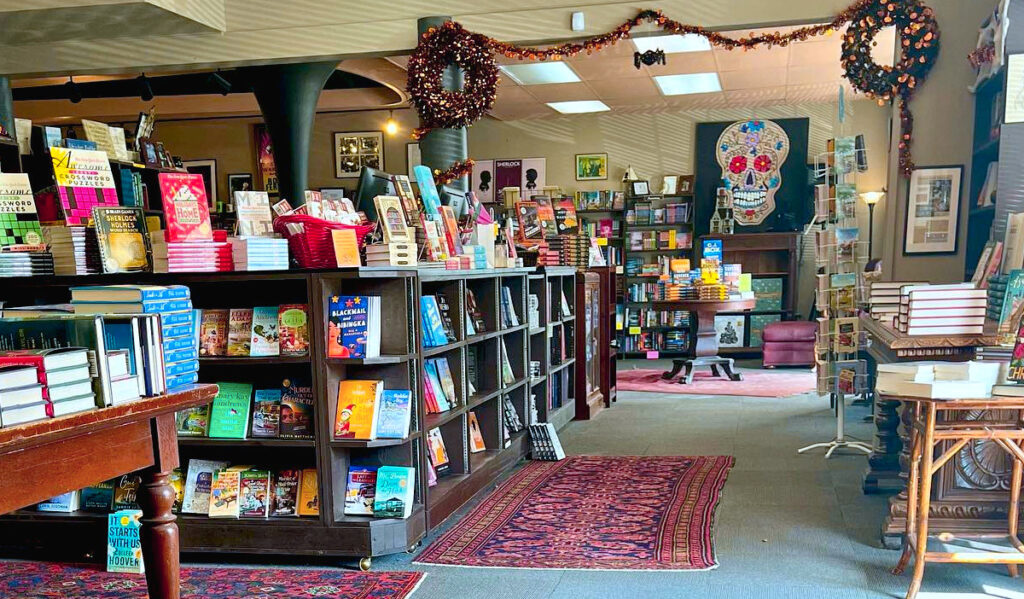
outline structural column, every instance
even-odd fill
[[[15,130],[13,100],[9,77],[5,76],[0,76],[0,123],[11,137],[15,137]]]
[[[337,67],[337,61],[249,67],[246,71],[271,138],[281,197],[288,200],[294,207],[304,203],[304,192],[308,187],[309,151],[317,103],[320,93],[328,79]]]
[[[423,137],[419,142],[422,164],[433,170],[437,169],[445,170],[455,162],[465,160],[468,156],[467,132],[465,127],[456,129],[437,129],[433,130]],[[449,65],[444,74],[442,82],[445,88],[449,90],[459,90],[463,88],[464,78],[462,70],[454,65]],[[418,32],[420,36],[432,27],[439,27],[445,22],[451,20],[451,17],[426,17],[418,20]],[[461,178],[449,184],[459,189],[468,190],[468,184],[465,178]]]

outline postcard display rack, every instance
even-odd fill
[[[831,441],[812,444],[800,449],[798,453],[824,448],[826,460],[838,449],[847,448],[870,454],[872,450],[869,445],[845,434],[845,396],[862,393],[867,390],[866,362],[857,358],[863,343],[859,324],[858,309],[861,303],[863,279],[860,274],[866,261],[867,243],[860,241],[856,218],[857,196],[854,181],[859,165],[866,164],[865,156],[858,156],[854,137],[836,138],[831,150],[815,158],[815,176],[824,182],[816,186],[814,219],[807,228],[815,233],[817,276],[816,305],[819,312],[815,349],[818,394],[829,395],[836,417],[837,433]]]

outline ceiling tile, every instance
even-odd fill
[[[729,50],[715,47],[713,52],[720,71],[764,69],[776,67],[784,67],[788,64],[789,54],[789,47],[774,47],[770,49],[760,49],[745,51],[741,49]]]
[[[578,83],[573,83],[538,85],[521,88],[542,103],[562,101],[588,100],[595,99],[596,95],[584,81]]]
[[[804,85],[825,83],[834,85],[843,77],[844,71],[840,64],[836,60],[835,64],[814,66],[793,66],[788,69],[786,83],[788,85]]]
[[[750,106],[770,104],[777,104],[785,101],[787,93],[787,89],[784,85],[779,87],[762,88],[732,91],[725,92],[728,106]]]
[[[595,55],[581,59],[570,61],[571,66],[583,80],[616,80],[647,77],[647,73],[642,69],[637,70],[631,57],[599,57]]]
[[[723,89],[724,91],[780,86],[786,84],[787,72],[785,68],[764,68],[738,71],[728,71],[719,73]]]
[[[653,76],[713,72],[718,70],[712,50],[707,52],[680,53],[667,55],[666,65],[653,65],[644,68]]]
[[[841,54],[841,48],[840,44],[803,43],[793,45],[790,49],[789,66],[838,65]]]
[[[659,96],[655,97],[651,96],[642,96],[644,97],[624,98],[616,98],[606,100],[607,105],[612,108],[614,112],[622,112],[628,109],[630,112],[640,112],[644,110],[650,110],[667,107],[665,99]]]
[[[714,93],[683,95],[666,97],[665,101],[668,106],[679,108],[690,108],[694,109],[703,108],[718,108],[727,106],[727,101],[725,93],[721,92]]]
[[[498,88],[497,97],[501,100],[513,102],[535,102],[534,98],[527,92],[525,88],[512,84],[501,84]]]
[[[786,99],[788,103],[800,103],[823,102],[830,103],[838,101],[838,89],[841,84],[846,90],[848,99],[853,100],[860,99],[852,94],[852,88],[848,82],[842,81],[834,81],[811,84],[787,86]]]
[[[626,84],[619,80],[595,80],[587,83],[600,99],[611,99],[620,98],[627,99],[632,97],[653,98],[660,98],[661,95],[652,79],[648,77],[644,78],[632,79]]]

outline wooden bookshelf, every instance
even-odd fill
[[[1000,161],[1004,132],[1014,150],[1019,144],[1022,126],[1001,124],[1003,119],[1001,98],[1005,98],[1005,67],[979,85],[974,94],[975,107],[970,178],[969,185],[965,187],[967,212],[967,224],[964,280],[970,280],[995,224],[994,239],[1002,240],[1008,214],[1018,211],[1015,198],[1006,193],[999,194],[999,190],[1013,189],[1014,186],[997,185],[997,196],[1015,205],[1004,206],[1002,201],[982,208],[977,205],[988,175],[989,163],[998,163],[1010,172],[1004,173],[1000,170],[998,177],[1001,183],[1007,182],[1017,169],[1012,160]]]
[[[607,360],[602,360],[601,343],[604,339],[601,312],[604,307],[601,289],[601,276],[595,272],[584,272],[577,275],[575,293],[575,303],[582,327],[575,339],[575,355],[579,357],[575,365],[575,388],[579,391],[575,407],[575,419],[586,420],[591,419],[606,406],[606,398],[602,385],[604,370],[608,368]]]

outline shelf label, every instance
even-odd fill
[[[641,327],[637,326],[631,326],[628,331],[630,335],[636,335],[641,334]]]
[[[620,322],[616,322],[616,330],[621,331],[624,329],[623,324]]]
[[[646,354],[646,359],[650,360],[654,360],[659,359],[659,351],[647,351]]]
[[[608,244],[608,239],[604,237],[598,237],[596,238],[597,242],[597,246],[607,246]]]

